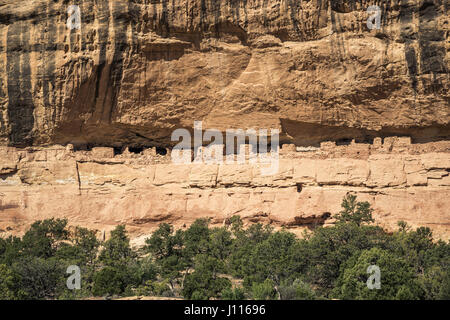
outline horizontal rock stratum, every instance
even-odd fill
[[[200,217],[213,217],[213,223],[220,224],[233,214],[240,214],[249,222],[261,221],[299,229],[333,222],[329,215],[338,212],[342,197],[349,191],[374,205],[377,222],[393,230],[398,220],[404,220],[414,226],[430,226],[439,237],[448,238],[450,234],[449,186],[450,96],[449,90],[450,30],[449,0],[394,0],[390,1],[318,0],[215,0],[129,0],[0,0],[0,226],[5,233],[20,232],[35,219],[66,216],[72,223],[108,230],[118,223],[126,223],[137,236],[153,228],[160,222],[172,222],[181,227]],[[259,177],[251,165],[196,165],[176,166],[151,147],[169,152],[176,142],[171,141],[171,133],[180,127],[193,131],[194,121],[203,121],[203,129],[279,129],[281,144],[292,144],[281,158],[279,173],[271,178]],[[369,29],[367,8],[376,5],[380,10],[380,29]],[[68,28],[68,22],[76,11],[67,12],[71,5],[79,6],[80,28]],[[141,154],[119,152],[126,147]]]
[[[332,215],[340,211],[341,200],[349,192],[355,193],[360,201],[369,201],[374,209],[374,216],[377,223],[391,230],[396,228],[398,221],[403,220],[414,226],[429,226],[439,238],[448,238],[450,234],[450,216],[448,210],[448,200],[450,196],[450,143],[433,143],[412,147],[406,139],[391,138],[378,145],[356,144],[341,147],[325,142],[319,150],[296,151],[286,146],[281,150],[278,174],[271,176],[262,176],[258,166],[250,164],[171,164],[169,156],[158,156],[153,148],[137,154],[127,151],[114,155],[113,148],[95,148],[91,151],[73,151],[70,147],[30,148],[26,150],[4,147],[2,153],[8,155],[0,161],[1,178],[0,183],[0,228],[6,233],[20,233],[34,220],[49,217],[69,218],[70,223],[106,231],[118,224],[126,224],[134,237],[147,234],[162,222],[171,222],[177,227],[182,227],[201,217],[209,217],[214,225],[221,225],[234,215],[240,215],[246,223],[261,222],[291,228],[297,231],[334,222]]]

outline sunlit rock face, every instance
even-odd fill
[[[426,226],[431,228],[436,238],[450,239],[450,217],[448,209],[448,200],[450,196],[450,142],[434,142],[413,145],[407,138],[385,138],[382,144],[378,138],[375,144],[354,143],[338,146],[332,143],[323,143],[320,148],[297,148],[286,145],[281,148],[277,172],[272,175],[262,175],[259,166],[250,163],[186,164],[173,164],[169,155],[160,155],[155,148],[139,151],[129,148],[118,154],[113,148],[97,147],[89,151],[75,151],[69,146],[36,147],[24,149],[1,147],[0,170],[0,235],[21,234],[34,221],[52,217],[68,218],[71,225],[80,225],[107,232],[118,224],[125,224],[134,239],[147,235],[163,222],[171,223],[177,228],[188,226],[197,218],[210,218],[213,226],[225,225],[233,215],[240,215],[245,224],[260,222],[286,228],[301,235],[304,230],[335,223],[333,215],[339,212],[342,199],[348,192],[357,195],[359,201],[368,201],[374,210],[373,215],[377,224],[389,230],[396,230],[398,221],[404,220],[412,227]]]
[[[414,226],[430,226],[437,237],[449,239],[450,153],[449,33],[450,27],[449,1],[440,0],[343,1],[325,0],[70,0],[0,0],[0,234],[21,234],[34,220],[55,217],[68,218],[70,223],[106,231],[123,222],[135,238],[147,234],[163,221],[181,228],[202,217],[210,217],[215,225],[225,224],[232,215],[241,214],[245,223],[263,222],[300,232],[304,229],[333,223],[332,215],[339,211],[342,198],[349,192],[371,203],[377,223],[393,231],[400,219]],[[194,121],[202,121],[202,129],[216,129],[224,133],[228,129],[279,129],[281,150],[279,171],[271,177],[261,177],[253,165],[199,164],[175,165],[171,162],[172,132],[183,127],[193,132]],[[377,5],[378,10],[367,12],[368,8]]]
[[[3,0],[0,4],[0,135],[3,144],[22,146],[58,143],[88,144],[110,146],[138,145],[147,146],[171,146],[170,133],[178,127],[192,128],[194,120],[202,120],[205,128],[280,128],[283,140],[300,146],[317,145],[320,141],[350,139],[369,140],[377,136],[408,135],[416,142],[449,139],[449,2],[439,0],[401,1],[331,1],[217,0],[159,1],[89,0],[67,1],[41,0]],[[373,5],[380,5],[380,29],[369,29],[367,22],[371,15],[366,9]],[[75,21],[75,11],[67,12],[71,4],[79,7],[80,28],[68,28],[68,21]]]

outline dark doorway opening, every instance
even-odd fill
[[[167,150],[164,148],[160,147],[156,147],[156,153],[163,156],[166,155],[167,155]]]
[[[144,148],[142,147],[130,147],[128,148],[129,152],[137,154],[139,154],[144,151]]]

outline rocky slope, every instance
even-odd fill
[[[34,219],[58,216],[104,229],[120,221],[134,225],[137,233],[153,228],[159,221],[172,221],[181,226],[199,216],[213,216],[219,224],[232,214],[241,214],[254,221],[267,221],[278,225],[297,226],[327,222],[329,213],[337,212],[342,196],[352,190],[373,203],[383,224],[394,228],[396,220],[403,219],[413,224],[430,226],[443,237],[449,237],[449,185],[450,95],[449,91],[450,39],[449,2],[444,0],[327,0],[172,0],[75,0],[0,0],[0,146],[0,223],[4,231],[18,230]],[[296,147],[322,147],[315,151],[294,153],[282,159],[282,171],[268,180],[255,178],[251,166],[172,166],[163,156],[149,155],[118,154],[123,147],[139,151],[151,147],[171,150],[171,133],[178,128],[192,129],[195,120],[202,120],[204,129],[256,128],[279,129],[281,142]],[[381,29],[368,30],[366,22],[370,15],[366,10],[372,4],[381,8]],[[69,5],[79,5],[82,27],[73,29],[67,27]],[[401,150],[389,149],[391,136],[407,136],[413,144]],[[353,139],[359,144],[358,151],[333,146],[327,151],[325,141],[348,143]],[[377,137],[386,138],[381,148]],[[93,147],[112,147],[83,152]]]

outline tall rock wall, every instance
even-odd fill
[[[153,149],[147,149],[138,154],[126,150],[121,154],[114,154],[113,148],[95,148],[90,151],[74,151],[69,147],[36,148],[20,149],[5,147],[1,150],[6,156],[0,162],[0,233],[20,233],[36,220],[51,217],[68,218],[72,224],[108,231],[119,223],[127,225],[134,238],[147,234],[162,222],[171,222],[177,227],[187,226],[199,217],[210,217],[213,225],[221,225],[234,215],[240,215],[246,223],[259,222],[270,223],[277,227],[286,227],[300,233],[304,229],[334,223],[333,215],[341,210],[340,203],[348,192],[355,193],[360,201],[369,201],[374,209],[376,223],[391,230],[396,229],[398,221],[403,220],[414,227],[429,226],[439,238],[449,239],[450,233],[450,217],[448,203],[450,195],[450,143],[432,143],[421,145],[410,145],[408,139],[385,139],[383,144],[353,144],[346,146],[337,146],[331,143],[322,144],[321,148],[307,151],[286,146],[281,149],[278,173],[265,177],[257,164],[172,164],[169,155],[161,156]]]
[[[405,220],[415,226],[430,226],[440,237],[449,238],[450,98],[449,82],[450,50],[450,2],[443,0],[172,0],[0,0],[0,232],[19,233],[35,219],[66,216],[73,223],[106,230],[118,223],[127,223],[135,237],[152,229],[161,221],[172,222],[181,227],[199,217],[212,216],[213,223],[220,224],[233,214],[241,214],[247,222],[261,221],[298,229],[333,222],[330,214],[337,213],[342,197],[349,191],[374,205],[377,222],[393,230],[398,220]],[[259,177],[252,165],[175,165],[156,151],[172,148],[171,133],[178,128],[193,130],[194,121],[203,121],[203,129],[280,129],[280,144],[292,144],[281,158],[280,171],[273,177]],[[380,29],[369,30],[367,8],[373,5],[380,7]],[[80,28],[68,28],[67,20],[75,17],[68,9],[74,4],[80,8]],[[412,144],[403,145],[390,136],[407,137]],[[128,147],[141,155],[120,151]]]
[[[366,140],[377,136],[408,135],[418,142],[449,138],[450,99],[449,92],[449,2],[442,0],[392,0],[388,1],[322,0],[299,1],[289,0],[154,0],[81,0],[65,1],[43,0],[1,0],[0,5],[0,137],[4,144],[19,146],[59,143],[88,144],[108,146],[139,145],[171,146],[170,133],[178,127],[192,128],[194,120],[203,120],[205,127],[223,130],[230,128],[279,128],[282,132],[282,140],[300,145],[318,144],[322,141],[355,138]],[[366,9],[377,4],[381,11],[381,29],[368,30],[366,21],[370,15]],[[71,30],[66,27],[69,6],[74,4],[80,7],[81,28]]]

